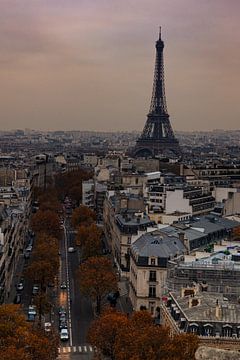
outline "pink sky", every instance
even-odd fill
[[[158,25],[162,26],[163,38],[165,42],[165,80],[168,109],[173,127],[177,130],[192,130],[233,129],[240,128],[240,106],[239,95],[240,73],[240,0],[234,0],[39,0],[0,0],[0,110],[0,129],[23,128],[75,130],[142,130],[149,109],[155,56],[154,46],[158,31]]]

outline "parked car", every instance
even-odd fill
[[[38,285],[34,285],[32,291],[32,295],[37,295],[39,292],[39,286]]]
[[[32,245],[28,245],[26,249],[26,252],[31,252],[32,250]]]
[[[46,332],[50,332],[52,328],[52,324],[49,322],[45,322],[44,325],[44,329]]]
[[[35,320],[36,312],[36,306],[32,305],[29,305],[28,312],[28,316],[27,320],[29,321],[33,321]]]
[[[21,302],[21,295],[19,294],[17,294],[14,299],[14,304],[20,304]]]
[[[24,288],[23,282],[19,282],[21,283],[18,283],[17,288],[16,286],[17,290],[18,291],[22,291]]]
[[[27,259],[31,258],[30,257],[30,253],[26,251],[24,254],[24,258]]]
[[[64,329],[66,328],[62,329],[61,328],[60,335],[60,340],[63,341],[67,341],[69,338],[68,329]]]

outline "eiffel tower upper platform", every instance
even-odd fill
[[[133,155],[136,157],[169,157],[171,154],[180,158],[181,153],[178,141],[175,137],[171,126],[167,109],[164,81],[164,66],[163,55],[164,43],[161,38],[161,27],[159,33],[159,38],[156,43],[156,56],[154,76],[152,96],[150,108],[145,126],[141,135],[136,142],[135,148],[133,150]]]

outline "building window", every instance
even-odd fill
[[[149,297],[154,298],[156,297],[156,286],[152,285],[150,286],[149,287]]]
[[[150,260],[150,264],[154,266],[156,265],[156,259],[155,258],[151,258]]]
[[[223,336],[226,337],[231,337],[232,335],[232,329],[231,325],[227,325],[223,326]]]
[[[149,276],[149,281],[156,281],[156,271],[150,271]]]

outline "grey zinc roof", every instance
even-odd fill
[[[135,254],[142,257],[151,257],[168,258],[175,255],[184,253],[185,248],[181,241],[177,237],[164,235],[162,236],[157,230],[150,233],[146,233],[136,240],[132,246],[132,249]]]
[[[161,232],[172,236],[178,237],[180,232],[182,232],[186,234],[187,239],[191,241],[192,240],[199,239],[205,237],[206,235],[205,233],[201,233],[200,231],[190,228],[192,227],[186,228],[184,229],[186,230],[182,230],[173,226],[169,226],[164,228],[163,229],[162,227]]]

